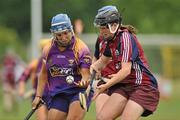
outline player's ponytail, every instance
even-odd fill
[[[126,29],[130,32],[134,34],[136,34],[137,31],[135,27],[131,25],[125,25],[121,24],[120,29],[122,30]]]

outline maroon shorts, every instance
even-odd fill
[[[142,106],[145,110],[143,114],[140,116],[147,116],[153,113],[156,109],[159,102],[159,90],[156,88],[150,85],[131,85],[121,84],[117,84],[109,88],[109,90],[108,94],[111,95],[113,93],[118,93],[122,95],[128,99],[133,101],[137,103]]]

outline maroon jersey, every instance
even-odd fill
[[[105,56],[109,56],[109,52],[110,53],[115,63],[128,62],[132,62],[131,74],[128,75],[125,79],[121,81],[121,83],[136,84],[136,85],[145,84],[149,84],[155,86],[153,87],[157,87],[157,81],[150,71],[149,68],[147,61],[144,55],[144,53],[142,47],[134,34],[132,34],[126,30],[122,30],[124,31],[119,31],[114,41],[109,42],[106,49],[104,53]],[[118,73],[118,70],[117,71]]]
[[[120,66],[118,64],[120,63],[115,63],[111,58],[111,60],[108,64],[101,72],[102,77],[104,77],[108,78],[108,74],[109,75],[117,73],[117,69],[118,70],[121,68],[117,66]],[[104,52],[106,48],[107,42],[108,41],[103,40],[103,38],[102,37],[98,37],[97,41],[96,42],[95,50],[94,57],[95,55],[96,59],[100,59],[99,58]]]

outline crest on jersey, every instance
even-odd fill
[[[119,62],[115,64],[115,67],[118,71],[121,67],[121,62]]]
[[[120,55],[119,49],[118,51],[116,48],[115,53],[115,55],[118,56]]]
[[[59,67],[58,65],[54,65],[50,67],[49,70],[51,76],[53,77],[62,76],[73,75],[74,73],[73,74],[73,69],[71,68],[67,68]]]
[[[73,66],[73,64],[75,60],[73,59],[69,59],[68,62],[70,66]]]
[[[91,56],[89,55],[85,55],[83,59],[85,62],[85,63],[89,64],[91,61]]]

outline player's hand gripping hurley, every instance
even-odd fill
[[[46,103],[42,100],[41,99],[34,109],[32,109],[24,119],[25,120],[29,120],[35,111],[43,104],[44,104]]]
[[[90,82],[85,92],[84,93],[80,92],[79,95],[80,104],[83,109],[87,111],[88,110],[87,107],[87,101],[89,97],[91,91],[93,91],[93,82],[95,78],[96,73],[97,72],[93,70],[90,80]]]

